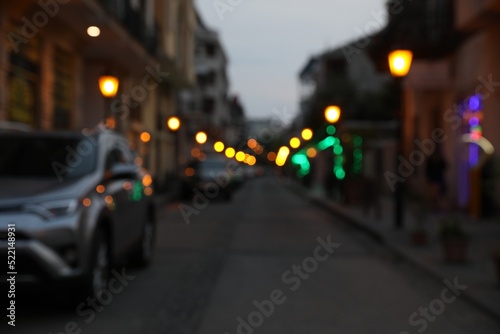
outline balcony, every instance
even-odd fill
[[[137,10],[132,7],[129,1],[117,0],[100,0],[101,5],[104,7],[108,14],[121,24],[134,39],[143,45],[148,52],[152,55],[156,54],[159,42],[159,32],[158,25],[154,22],[152,27],[148,27],[145,21],[145,17],[142,9]]]

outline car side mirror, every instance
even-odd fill
[[[138,176],[138,171],[136,166],[135,165],[120,163],[118,163],[113,165],[109,171],[107,171],[106,179],[110,180],[117,179],[126,179],[137,178]]]

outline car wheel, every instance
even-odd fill
[[[92,256],[92,268],[89,276],[87,280],[87,292],[93,297],[97,297],[102,290],[107,288],[109,283],[111,266],[110,261],[109,245],[104,230],[99,230],[96,234],[94,243],[94,247]]]
[[[153,218],[148,218],[147,222],[144,225],[142,235],[138,249],[133,262],[137,265],[144,267],[149,265],[152,261],[154,255],[155,243],[156,232],[155,234],[155,224]]]

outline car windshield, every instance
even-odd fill
[[[30,177],[57,178],[61,181],[70,178],[77,178],[88,174],[94,170],[96,166],[96,147],[91,140],[84,138],[52,137],[35,137],[8,135],[0,136],[0,177]]]

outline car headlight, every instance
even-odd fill
[[[75,212],[78,206],[78,199],[63,199],[65,200],[60,200],[43,202],[35,204],[29,204],[24,207],[25,211],[35,213],[47,219],[52,219],[58,217],[69,215]]]

